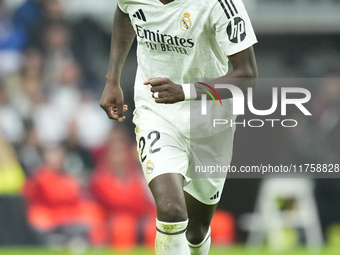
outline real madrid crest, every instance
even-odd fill
[[[149,175],[150,174],[153,172],[155,165],[154,167],[154,163],[150,160],[148,160],[146,166],[146,171]]]
[[[185,12],[183,15],[185,16],[181,19],[180,23],[180,27],[181,25],[182,30],[187,31],[191,28],[192,24],[191,19],[190,21],[190,16],[191,16],[189,12]]]

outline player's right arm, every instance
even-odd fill
[[[106,84],[100,101],[100,105],[106,113],[110,119],[114,119],[122,122],[124,119],[123,113],[127,110],[127,105],[124,105],[124,101],[123,92],[120,86],[120,79],[122,70],[127,56],[135,37],[135,32],[131,24],[128,14],[126,14],[117,6],[114,18],[112,32],[111,44],[110,57],[108,71],[106,77]]]

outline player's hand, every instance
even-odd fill
[[[184,101],[185,97],[182,87],[183,86],[174,83],[170,80],[166,78],[151,78],[143,83],[145,84],[143,85],[151,85],[151,91],[156,103],[170,104],[175,103],[180,101]]]
[[[100,105],[101,107],[106,113],[110,119],[118,120],[119,122],[123,122],[125,118],[126,117],[122,114],[128,110],[128,106],[124,104],[124,99],[122,90],[120,86],[109,84],[107,83],[104,89],[102,96],[100,100]]]

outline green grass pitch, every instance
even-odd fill
[[[212,247],[209,255],[258,255],[296,255],[340,255],[340,250],[329,249],[325,248],[320,251],[316,251],[312,252],[307,249],[303,247],[295,248],[286,252],[279,253],[275,253],[266,248],[257,250],[246,248],[242,246],[234,246],[230,247]],[[70,251],[64,250],[55,251],[42,248],[22,247],[20,248],[16,247],[8,248],[0,247],[0,254],[3,255],[68,255],[74,255],[79,253],[71,253]],[[86,252],[80,254],[87,255],[114,255],[118,254],[135,255],[154,255],[153,251],[147,250],[143,248],[138,248],[132,251],[123,252],[111,249],[105,248],[100,249],[90,249]]]

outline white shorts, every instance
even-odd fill
[[[151,180],[160,175],[168,173],[181,173],[185,179],[183,189],[185,191],[199,201],[208,205],[212,205],[219,202],[226,178],[226,173],[220,174],[217,177],[208,173],[204,173],[204,178],[196,178],[192,171],[195,170],[195,166],[205,166],[215,164],[218,162],[223,165],[230,166],[234,129],[224,133],[224,138],[219,134],[214,137],[202,138],[192,141],[181,133],[174,125],[145,106],[135,109],[133,121],[136,126],[135,131],[136,134],[137,148],[144,175],[148,185]]]

